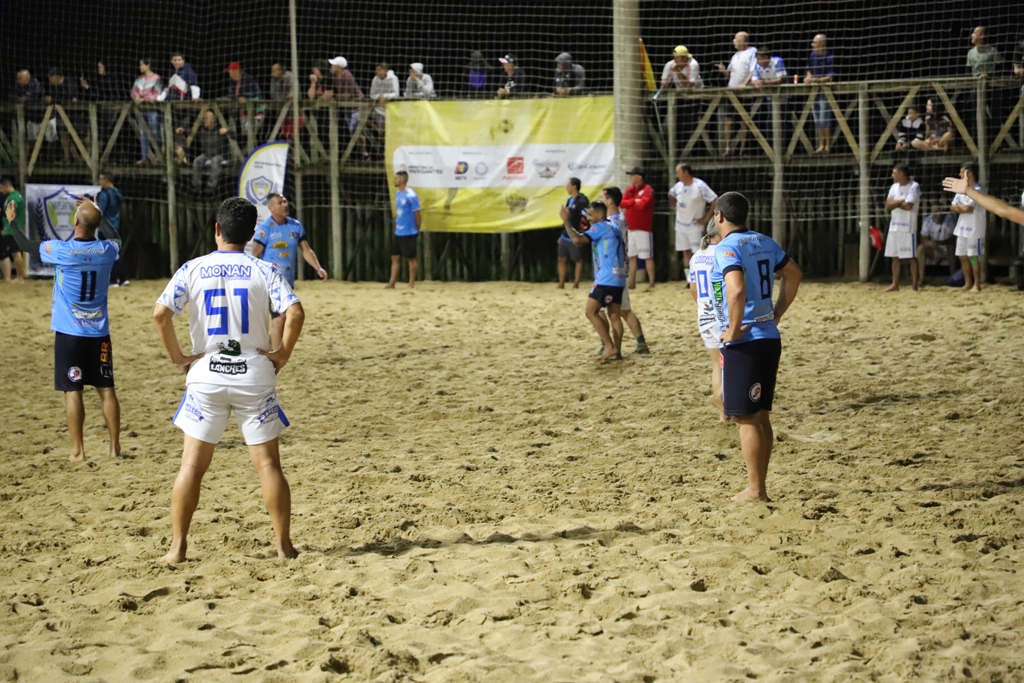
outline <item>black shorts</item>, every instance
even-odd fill
[[[0,244],[0,259],[13,257],[14,254],[22,252],[13,235],[2,235],[2,244]]]
[[[770,411],[772,407],[781,350],[781,339],[760,339],[721,348],[722,370],[722,383],[724,411],[727,416],[742,416],[753,415],[762,410]]]
[[[54,388],[59,391],[82,391],[85,385],[100,387],[114,387],[114,379],[111,341],[109,335],[102,337],[80,337],[57,332],[54,347]]]
[[[623,295],[624,287],[620,287],[603,285],[594,285],[589,294],[589,298],[596,300],[602,308],[606,308],[612,304],[621,305]]]
[[[415,259],[417,256],[417,241],[418,235],[402,236],[395,235],[392,242],[391,253],[392,256],[400,256],[409,259]]]

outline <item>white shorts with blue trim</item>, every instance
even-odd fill
[[[203,442],[217,444],[225,431],[230,413],[234,410],[236,421],[247,445],[256,445],[273,440],[290,424],[277,398],[276,387],[256,386],[229,386],[194,383],[189,384],[172,421],[186,434]]]
[[[916,258],[916,234],[907,232],[894,232],[890,231],[887,236],[884,255],[889,258],[908,259],[912,259]]]
[[[957,236],[956,240],[955,253],[956,256],[973,257],[981,256],[984,252],[984,244],[985,240],[971,237],[967,237]]]

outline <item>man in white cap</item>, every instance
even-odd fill
[[[424,64],[416,62],[411,64],[409,70],[409,75],[406,83],[404,95],[405,99],[432,99],[436,96],[434,88],[434,84],[431,76],[424,73]]]
[[[663,88],[669,87],[674,89],[693,88],[703,88],[703,81],[700,75],[698,62],[690,54],[687,47],[680,45],[673,50],[673,58],[665,64],[660,82]]]
[[[364,99],[364,94],[359,87],[353,75],[347,68],[348,64],[347,59],[341,55],[329,60],[331,76],[324,94],[325,99],[335,98],[345,100],[359,100]]]

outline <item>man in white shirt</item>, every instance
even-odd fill
[[[962,291],[981,291],[981,266],[980,259],[983,254],[987,224],[987,211],[967,195],[957,193],[952,200],[951,211],[959,216],[954,231],[956,238],[955,255],[959,258],[964,276]],[[977,180],[977,167],[972,161],[962,164],[960,177],[966,179],[970,187],[979,192],[984,192]]]
[[[911,179],[906,164],[896,164],[893,169],[891,176],[894,181],[890,189],[884,206],[891,214],[884,255],[892,260],[892,283],[886,292],[898,291],[901,271],[901,260],[909,260],[911,267],[912,286],[915,291],[919,289],[920,275],[916,253],[916,242],[920,193],[920,188],[917,182]]]
[[[173,488],[171,506],[173,536],[170,550],[163,560],[174,565],[186,560],[188,530],[199,499],[201,482],[233,410],[261,484],[263,497],[275,531],[278,557],[291,558],[298,555],[290,539],[290,490],[280,465],[278,436],[289,424],[276,395],[276,375],[288,362],[304,321],[304,310],[283,276],[274,266],[244,253],[245,244],[253,237],[257,216],[256,207],[240,196],[226,200],[218,208],[215,230],[218,251],[185,263],[175,274],[157,302],[154,313],[158,333],[173,364],[187,375],[185,393],[172,422],[185,433],[181,467]],[[192,355],[182,353],[173,325],[173,317],[182,313],[188,304]],[[270,313],[285,317],[281,348],[270,350]]]
[[[718,196],[704,181],[696,177],[690,164],[677,164],[675,171],[678,182],[669,190],[669,204],[675,207],[675,250],[681,252],[685,281],[689,282],[689,267],[693,252],[699,250],[704,228],[708,223],[713,213]]]
[[[687,47],[681,45],[674,48],[673,53],[673,58],[664,65],[661,82],[662,88],[685,89],[703,87],[703,82],[700,75],[698,62],[690,54]]]
[[[721,63],[716,65],[721,73],[728,76],[728,89],[743,89],[749,85],[756,62],[757,48],[748,44],[749,34],[741,31],[736,34],[733,41],[736,52],[730,60],[728,67]],[[746,139],[747,129],[746,123],[741,120],[738,144],[735,149],[731,145],[733,117],[738,115],[731,102],[723,101],[722,108],[724,119],[725,155],[729,155],[742,149]]]

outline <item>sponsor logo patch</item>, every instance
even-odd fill
[[[760,383],[755,383],[750,387],[749,394],[750,400],[754,402],[759,402],[761,398],[762,390]]]
[[[279,417],[280,409],[275,397],[271,396],[265,400],[261,411],[257,418],[260,423],[263,424]]]
[[[284,249],[288,248],[289,244],[287,241],[280,240],[282,241],[277,241],[272,244],[272,247],[276,249]]]
[[[193,401],[191,394],[188,394],[181,410],[184,412],[185,416],[197,422],[202,422],[205,418],[201,410]]]
[[[80,382],[82,379],[82,373],[81,369],[77,366],[72,366],[68,371],[68,377],[70,381],[75,382]]]
[[[251,279],[251,266],[236,264],[219,264],[221,265],[205,266],[200,268],[200,278],[215,278],[222,277],[228,279]]]
[[[247,362],[244,360],[236,361],[223,359],[214,357],[210,359],[209,367],[210,371],[215,373],[233,376],[242,375],[247,373]]]

